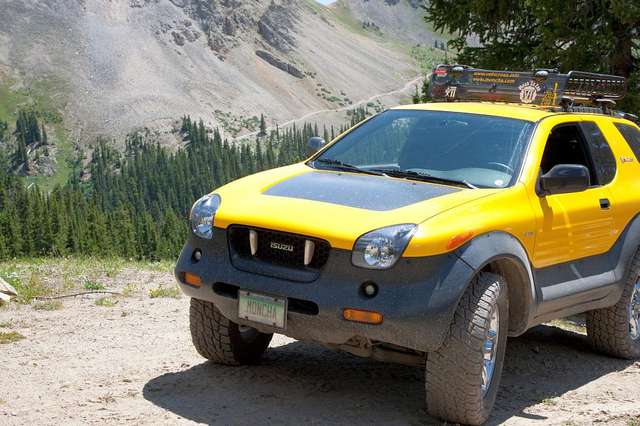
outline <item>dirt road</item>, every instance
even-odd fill
[[[295,123],[303,123],[314,117],[322,114],[342,112],[352,110],[359,107],[382,98],[398,94],[409,93],[417,85],[423,81],[425,76],[418,76],[405,83],[405,84],[402,88],[386,92],[373,95],[368,98],[360,100],[346,106],[333,109],[323,109],[310,112],[302,116],[278,124],[279,129],[283,129]],[[249,132],[233,139],[234,142],[236,142],[258,135],[259,131]],[[275,126],[271,126],[266,129],[268,131],[275,130]]]
[[[420,369],[378,363],[327,350],[320,346],[276,335],[262,365],[252,367],[228,368],[205,362],[191,347],[187,320],[188,298],[150,298],[150,291],[164,283],[166,289],[173,286],[171,273],[127,268],[116,272],[98,273],[91,279],[128,295],[97,306],[96,301],[101,295],[63,299],[63,305],[49,312],[42,306],[12,305],[0,309],[0,333],[14,331],[24,335],[23,340],[0,345],[0,424],[180,424],[203,423],[251,425],[284,424],[422,425],[439,423],[425,414],[423,404],[425,394],[423,373]],[[630,426],[640,424],[640,363],[617,360],[594,354],[582,334],[544,325],[509,343],[503,384],[491,424],[570,424],[601,423]],[[44,283],[65,292],[57,277],[67,274],[57,265],[42,266]],[[32,273],[18,268],[18,274]]]

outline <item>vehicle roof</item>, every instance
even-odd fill
[[[406,105],[396,107],[391,109],[405,109],[435,111],[446,111],[497,116],[523,120],[535,122],[549,116],[560,113],[532,106],[521,104],[494,103],[490,102],[442,102],[440,103],[433,103]]]

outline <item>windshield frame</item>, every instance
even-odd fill
[[[523,140],[521,150],[521,154],[515,164],[514,162],[513,174],[508,184],[502,187],[498,187],[472,184],[478,188],[499,189],[507,189],[513,187],[521,178],[531,146],[540,120],[530,120],[499,115],[478,113],[462,111],[440,110],[409,108],[392,108],[373,115],[363,120],[342,133],[303,163],[309,167],[316,170],[332,170],[329,168],[319,168],[314,165],[315,161],[321,159],[326,152],[339,143],[347,136],[372,120],[390,112],[398,111],[452,114],[469,115],[517,121],[529,126],[523,135]],[[387,176],[382,177],[398,179],[409,179]],[[367,170],[363,166],[362,169]]]

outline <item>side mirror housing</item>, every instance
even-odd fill
[[[307,143],[307,156],[309,157],[318,152],[326,143],[324,139],[320,137],[316,136],[310,138]]]
[[[584,165],[568,164],[557,164],[548,172],[540,177],[539,184],[539,195],[543,196],[548,195],[581,192],[587,190],[590,185],[590,172]]]

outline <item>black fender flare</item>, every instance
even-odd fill
[[[621,234],[617,242],[612,248],[609,253],[615,264],[614,274],[618,285],[618,294],[616,298],[616,304],[622,294],[625,286],[628,280],[633,260],[636,254],[640,252],[640,214],[636,214],[629,222]]]
[[[497,231],[479,235],[454,251],[458,258],[468,265],[472,273],[468,278],[467,283],[460,294],[460,298],[475,275],[490,265],[494,272],[503,276],[508,283],[510,295],[510,318],[509,335],[516,336],[524,333],[532,323],[535,315],[537,299],[532,266],[526,251],[518,239],[509,233]]]

